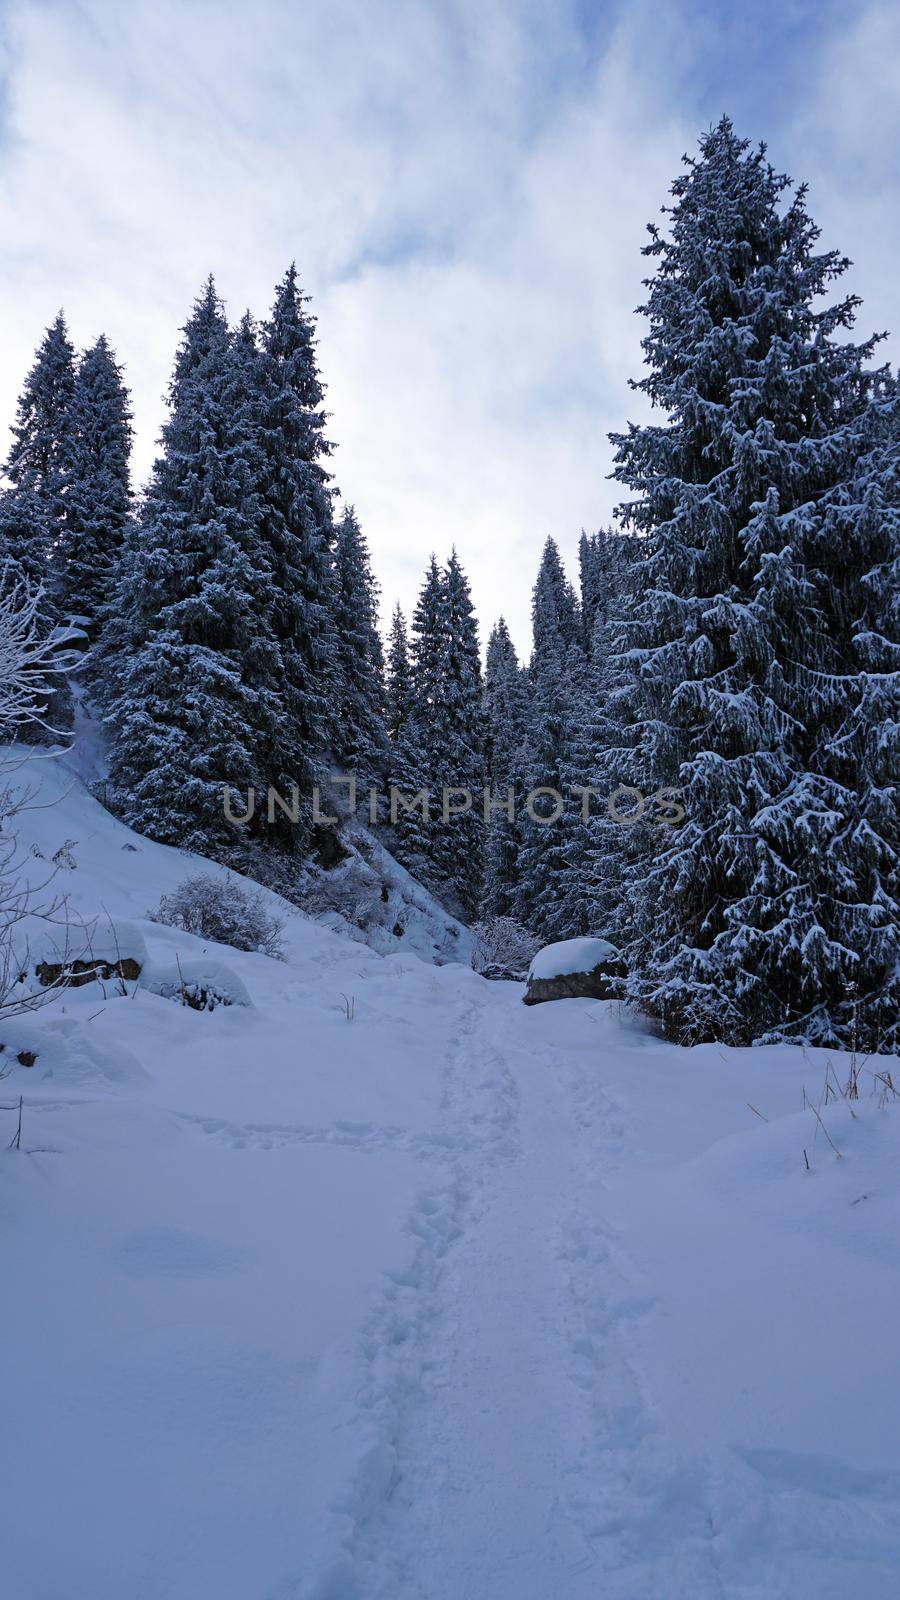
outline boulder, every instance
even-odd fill
[[[524,1003],[530,1005],[561,999],[582,997],[596,999],[611,998],[615,992],[615,980],[625,972],[621,957],[615,946],[602,938],[583,937],[556,942],[546,946],[535,955],[528,972]]]

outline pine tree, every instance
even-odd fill
[[[377,586],[372,573],[367,545],[353,508],[348,506],[338,526],[335,553],[335,595],[336,681],[334,707],[337,733],[333,743],[333,754],[347,771],[355,773],[359,792],[384,775],[387,750],[384,703],[385,697],[383,651],[377,623]]]
[[[128,822],[159,840],[226,857],[241,843],[224,813],[223,787],[264,789],[267,776],[261,765],[261,731],[275,728],[282,710],[268,677],[271,660],[264,636],[271,600],[258,546],[258,510],[252,490],[255,443],[249,423],[243,369],[211,278],[184,328],[169,396],[171,415],[163,430],[163,453],[155,463],[139,526],[129,539],[117,601],[118,625],[114,648],[107,646],[116,671],[107,692],[113,802]]]
[[[74,353],[62,310],[45,333],[19,400],[12,444],[3,469],[9,486],[0,498],[0,542],[5,554],[31,583],[43,585],[49,603],[56,589],[55,565],[63,529],[67,450],[75,383]]]
[[[573,643],[564,651],[546,651],[533,681],[528,739],[523,771],[524,789],[532,798],[520,825],[521,839],[518,853],[514,916],[549,942],[591,932],[586,887],[586,827],[579,788],[590,782],[588,743],[588,667],[579,643]]]
[[[775,1032],[830,1043],[849,1042],[854,1014],[860,1044],[877,1049],[895,944],[885,886],[896,851],[896,822],[874,797],[878,760],[854,780],[841,762],[841,709],[859,700],[832,630],[863,589],[862,572],[885,537],[834,511],[848,501],[880,376],[866,368],[875,340],[855,345],[846,337],[858,303],[852,296],[815,306],[848,265],[836,252],[815,253],[818,231],[807,214],[803,187],[785,204],[788,183],[722,119],[674,185],[668,237],[653,228],[646,253],[658,261],[645,307],[647,374],[638,386],[669,420],[616,436],[616,475],[639,497],[622,510],[631,525],[651,538],[627,648],[637,673],[637,766],[645,788],[680,786],[688,818],[678,830],[648,827],[631,887],[630,993],[681,1040],[718,1037],[741,1044]],[[883,465],[869,491],[874,506]],[[846,544],[834,543],[838,522]]]
[[[420,809],[398,815],[394,846],[403,862],[458,914],[468,918],[476,913],[481,893],[483,868],[483,828],[481,813],[484,767],[481,673],[476,624],[468,584],[454,550],[444,572],[432,556],[412,619],[412,653],[413,707],[397,745],[394,760],[396,786],[409,796],[424,789],[430,794],[427,818]],[[463,797],[448,793],[456,788],[472,795],[471,808],[462,812]],[[448,815],[444,820],[445,792]]]
[[[56,635],[60,624],[59,575],[65,501],[65,461],[71,430],[71,411],[74,388],[74,354],[62,310],[46,332],[19,399],[11,447],[3,470],[9,485],[0,495],[0,558],[40,593],[36,613],[36,624],[43,640]],[[72,724],[73,706],[70,682],[66,674],[49,674],[46,719],[28,724],[21,735],[26,742],[40,742],[66,731]]]
[[[471,808],[443,818],[432,849],[437,871],[449,890],[450,901],[459,904],[467,921],[476,914],[482,893],[484,833],[481,806],[485,777],[481,669],[477,630],[469,585],[454,548],[444,573],[441,591],[442,628],[444,643],[435,733],[440,741],[434,751],[434,768],[441,772],[446,790],[459,789],[471,795]],[[463,797],[448,796],[448,813],[465,804]]]
[[[617,943],[630,937],[631,913],[627,890],[641,842],[632,820],[642,815],[637,749],[633,722],[636,685],[634,666],[627,649],[636,596],[640,589],[645,541],[614,533],[604,539],[605,566],[602,593],[595,607],[589,662],[588,713],[585,738],[589,751],[589,781],[597,793],[590,797],[584,849],[582,884],[592,933]]]
[[[305,308],[308,300],[299,289],[296,267],[292,265],[277,289],[271,315],[263,327],[259,368],[258,437],[261,451],[259,481],[262,535],[274,598],[272,622],[280,660],[284,708],[271,753],[271,782],[280,789],[298,783],[308,824],[306,801],[334,732],[334,698],[337,676],[334,610],[332,491],[324,461],[332,449],[325,436],[324,392],[317,368],[314,320]],[[298,845],[308,840],[308,827],[297,834]]]
[[[409,799],[425,790],[430,797],[424,812],[421,805],[408,810],[398,806],[391,844],[401,861],[432,890],[440,888],[432,866],[433,845],[440,817],[440,765],[443,752],[438,727],[445,652],[443,578],[433,552],[412,616],[410,647],[412,675],[412,706],[392,753],[392,784]]]
[[[485,765],[493,804],[485,844],[485,876],[484,909],[488,914],[505,916],[511,913],[515,898],[522,833],[519,809],[523,803],[524,749],[529,719],[529,699],[526,675],[521,667],[505,620],[501,617],[491,633],[486,652],[485,685]],[[508,806],[510,788],[513,792],[513,814],[510,818]]]
[[[548,537],[545,543],[533,592],[532,608],[533,641],[532,674],[536,674],[547,655],[555,658],[582,642],[580,609],[575,592],[565,573],[558,547],[552,537]]]
[[[386,728],[392,747],[397,745],[409,720],[413,705],[413,685],[406,622],[401,608],[398,602],[393,613],[389,635],[386,672]]]
[[[593,534],[582,533],[579,544],[580,608],[582,623],[582,643],[585,654],[590,657],[623,592],[624,574],[635,553],[634,540],[611,529],[601,530]]]
[[[129,461],[132,435],[130,405],[120,369],[104,335],[80,359],[68,414],[68,426],[61,469],[64,491],[59,556],[59,593],[62,612],[83,618],[90,641],[97,639],[101,617],[111,601],[131,506]]]
[[[588,675],[580,608],[553,539],[546,540],[532,597],[533,650],[529,671],[531,683],[530,712],[526,750],[519,765],[525,794],[531,796],[519,825],[514,912],[517,919],[549,941],[588,932],[584,879],[584,825],[578,788],[589,781],[588,716]]]
[[[816,887],[825,886],[830,925],[840,943],[840,968],[812,1017],[803,1017],[799,1031],[894,1053],[900,1045],[900,643],[900,388],[895,378],[882,374],[860,430],[858,452],[849,473],[819,504],[820,519],[807,549],[807,574],[815,584],[823,616],[824,649],[820,666],[803,675],[811,711],[807,765],[827,840],[827,862],[815,870]],[[812,831],[809,843],[814,850],[820,842]]]

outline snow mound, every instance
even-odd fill
[[[140,986],[161,997],[176,1000],[197,1010],[214,1010],[218,1005],[248,1007],[252,1005],[249,993],[244,983],[232,968],[216,957],[202,955],[197,957],[180,957],[176,963],[153,963],[141,973]]]
[[[588,937],[579,937],[553,943],[544,947],[533,958],[528,974],[529,980],[547,981],[565,975],[592,972],[597,967],[618,959],[618,952],[612,944],[602,938]]]
[[[15,1071],[13,1093],[18,1094],[27,1080],[33,1082],[58,1081],[69,1085],[125,1088],[139,1086],[150,1080],[148,1074],[133,1054],[119,1042],[113,1050],[91,1034],[90,1028],[76,1019],[58,1015],[25,1014],[0,1020],[0,1072]]]

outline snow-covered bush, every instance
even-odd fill
[[[250,1007],[252,1003],[247,988],[231,967],[217,957],[206,954],[197,957],[177,955],[174,963],[149,963],[140,976],[140,987],[165,999],[171,1000],[198,1011],[211,1011],[220,1006]]]
[[[489,916],[472,926],[474,941],[471,960],[474,970],[483,976],[493,978],[524,978],[534,956],[541,947],[541,941],[513,917]]]
[[[285,922],[267,909],[262,891],[247,889],[235,879],[225,879],[207,874],[196,874],[185,879],[173,893],[162,896],[158,909],[150,914],[152,920],[240,950],[260,953],[279,959],[284,958],[281,938]]]

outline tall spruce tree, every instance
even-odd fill
[[[544,546],[532,598],[533,651],[532,660],[532,675],[536,674],[546,656],[555,658],[582,642],[580,608],[576,594],[566,575],[557,544],[552,537],[548,537]]]
[[[65,614],[83,617],[89,639],[95,642],[116,581],[126,529],[131,512],[130,457],[132,434],[130,405],[121,370],[104,335],[81,356],[68,412],[69,423],[62,457],[63,505],[58,574],[60,605]]]
[[[265,789],[262,730],[273,730],[284,711],[269,677],[271,659],[265,636],[272,599],[260,554],[254,477],[255,447],[242,364],[211,278],[184,328],[169,395],[171,413],[162,435],[163,450],[154,467],[138,530],[129,538],[117,603],[118,627],[109,654],[116,671],[107,692],[113,803],[128,822],[157,839],[228,858],[242,841],[224,814],[223,787]]]
[[[883,464],[873,465],[867,498],[879,531],[846,513],[876,393],[887,381],[867,368],[875,340],[855,345],[846,336],[858,304],[853,296],[821,301],[848,265],[836,252],[819,253],[802,186],[787,200],[788,183],[722,119],[674,184],[667,236],[653,227],[646,252],[657,262],[645,307],[647,373],[638,386],[668,419],[615,437],[617,477],[638,496],[622,512],[651,541],[627,646],[639,680],[634,706],[640,786],[678,785],[688,816],[680,829],[647,828],[631,886],[630,993],[682,1041],[716,1037],[739,1043],[777,1034],[846,1045],[853,1035],[871,1049],[883,1040],[884,1002],[896,951],[887,882],[896,852],[896,813],[885,815],[874,752],[863,773],[853,772],[840,731],[859,699],[860,640],[852,622],[873,557],[885,544]],[[848,673],[847,640],[856,658]]]
[[[819,504],[820,519],[807,550],[807,570],[821,600],[824,640],[823,661],[803,676],[811,711],[808,765],[827,849],[827,863],[815,880],[826,885],[829,927],[842,944],[838,973],[826,971],[827,989],[812,1019],[803,1018],[800,1031],[889,1051],[900,1048],[900,389],[896,378],[883,373],[863,420],[857,455],[847,475]]]
[[[579,789],[590,782],[587,738],[588,666],[578,644],[573,644],[565,651],[544,654],[532,688],[528,738],[522,770],[522,785],[530,798],[519,825],[520,839],[517,861],[514,915],[546,940],[559,940],[591,932],[586,887],[586,829]]]
[[[477,911],[482,889],[483,857],[482,790],[485,783],[481,673],[476,626],[468,583],[454,550],[443,572],[432,555],[413,616],[411,641],[413,704],[394,754],[394,783],[408,795],[427,790],[429,799],[426,817],[420,808],[398,814],[394,845],[402,860],[457,914],[469,919]],[[448,792],[457,789],[471,794],[471,807],[463,811],[464,797]]]
[[[516,871],[515,916],[549,941],[588,932],[587,905],[584,890],[584,824],[578,787],[589,782],[588,717],[588,666],[583,641],[580,605],[565,573],[555,540],[546,540],[532,597],[533,650],[529,671],[531,683],[530,711],[526,752],[520,768],[524,789],[531,796],[520,822]]]
[[[324,389],[318,372],[314,321],[306,308],[309,299],[300,292],[296,267],[292,264],[277,289],[270,317],[262,328],[257,429],[260,450],[258,483],[262,538],[274,599],[272,622],[280,666],[283,713],[270,753],[271,782],[280,788],[299,785],[305,826],[293,830],[296,845],[308,843],[310,818],[307,798],[326,751],[336,739],[334,697],[337,680],[334,579],[332,563],[334,536],[330,476],[324,464],[332,448],[325,435]]]
[[[443,641],[434,759],[447,790],[457,789],[471,795],[471,805],[466,810],[464,795],[448,795],[432,850],[436,869],[447,889],[451,903],[457,903],[467,921],[476,914],[482,894],[484,834],[481,804],[485,778],[482,680],[477,629],[469,584],[454,548],[441,578],[441,613]]]
[[[384,658],[377,617],[377,585],[371,570],[368,548],[353,507],[347,507],[338,525],[335,552],[335,606],[334,617],[336,644],[335,695],[334,705],[336,734],[333,740],[333,754],[346,770],[355,773],[360,790],[385,774],[386,752]]]
[[[603,572],[597,587],[588,671],[589,686],[585,734],[588,781],[596,793],[589,797],[582,874],[582,885],[592,932],[616,943],[631,936],[631,913],[626,891],[641,836],[633,831],[644,815],[644,802],[637,783],[634,719],[635,672],[627,647],[632,610],[639,585],[645,541],[613,533],[602,538]]]
[[[392,841],[398,857],[433,890],[439,888],[432,863],[433,846],[440,815],[440,792],[443,750],[438,724],[444,665],[444,630],[443,577],[433,552],[412,616],[410,646],[412,677],[412,705],[392,752],[392,784],[408,799],[424,790],[430,796],[426,805],[408,809],[398,806]]]
[[[413,690],[408,638],[405,618],[399,603],[395,607],[389,631],[386,670],[386,729],[392,747],[396,747],[410,718],[413,706]]]
[[[625,573],[636,552],[634,539],[610,529],[602,529],[593,534],[582,533],[579,545],[580,603],[583,648],[588,657],[592,656],[595,646],[603,636],[603,629],[619,605],[625,583]]]
[[[486,651],[484,700],[485,710],[485,766],[493,804],[486,833],[484,907],[488,914],[512,915],[516,892],[522,832],[520,810],[524,800],[522,791],[529,712],[527,676],[520,665],[505,619],[501,617],[492,631]],[[509,791],[512,790],[512,816],[509,812]]]
[[[60,574],[65,508],[66,474],[65,465],[71,434],[75,377],[74,354],[62,310],[45,333],[19,399],[11,447],[3,469],[8,485],[0,494],[0,558],[41,592],[35,622],[42,636],[49,639],[60,627]],[[26,725],[21,736],[28,742],[39,742],[65,731],[72,725],[73,705],[69,677],[62,673],[50,673],[47,678],[46,718]]]
[[[12,444],[3,469],[8,486],[0,497],[0,545],[6,558],[12,560],[30,583],[44,586],[47,609],[55,597],[57,560],[63,534],[67,457],[75,383],[74,353],[62,310],[45,333],[19,399]]]

